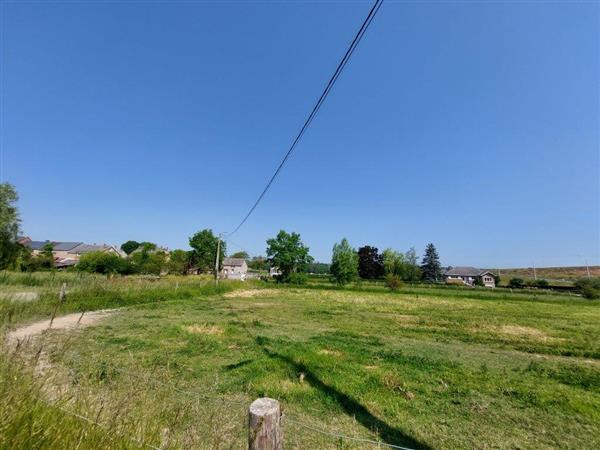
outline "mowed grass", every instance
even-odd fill
[[[369,444],[321,434],[314,428],[338,435],[372,439],[414,448],[600,448],[600,303],[571,297],[471,290],[420,288],[401,292],[267,287],[248,289],[235,285],[218,292],[209,291],[161,302],[144,302],[124,310],[100,324],[68,336],[60,332],[49,333],[49,359],[70,395],[78,399],[78,411],[108,422],[116,413],[126,429],[140,429],[134,424],[147,423],[149,429],[162,431],[146,436],[156,446],[175,448],[244,448],[246,440],[245,414],[250,401],[263,395],[279,399],[283,405],[286,448],[368,448]]]

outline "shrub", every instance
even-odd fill
[[[524,280],[521,278],[516,278],[516,277],[510,279],[508,285],[509,288],[517,288],[515,289],[523,288],[525,285]]]
[[[91,273],[110,274],[118,273],[121,274],[127,274],[131,272],[131,267],[128,261],[114,254],[99,251],[87,253],[81,256],[79,263],[77,266],[78,270]]]
[[[550,286],[548,281],[544,279],[539,279],[535,281],[534,285],[539,288],[546,289]]]
[[[395,291],[401,288],[403,284],[400,276],[391,274],[387,274],[385,281],[386,285],[390,290]]]
[[[286,282],[291,284],[302,285],[306,284],[307,282],[308,276],[304,273],[290,273],[287,278],[288,279],[283,280],[283,279],[280,281]],[[278,282],[280,279],[280,277],[278,277]]]
[[[600,280],[599,276],[594,278],[581,278],[577,280],[574,285],[578,292],[584,297],[590,299],[596,299],[600,298]]]

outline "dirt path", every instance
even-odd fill
[[[81,313],[77,313],[56,317],[52,323],[52,327],[50,327],[50,320],[46,320],[38,322],[19,328],[8,333],[7,338],[8,342],[17,342],[40,335],[45,331],[49,329],[58,330],[72,330],[78,328],[92,325],[116,312],[116,309],[110,310],[102,310],[87,312],[82,316]]]

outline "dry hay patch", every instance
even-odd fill
[[[327,349],[322,349],[317,352],[320,355],[332,356],[339,357],[343,355],[343,353],[339,351],[335,350]]]
[[[182,326],[183,329],[188,332],[194,334],[202,334],[215,335],[219,335],[223,333],[223,329],[215,325],[201,324],[194,324],[192,325]]]
[[[250,289],[246,290],[242,290],[234,291],[224,294],[224,297],[231,298],[244,298],[261,297],[272,296],[277,295],[280,291],[276,289]]]
[[[550,341],[560,339],[551,336],[538,329],[531,327],[516,325],[502,325],[498,331],[502,334],[509,336],[513,336],[532,339],[540,341]]]

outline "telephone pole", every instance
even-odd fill
[[[219,270],[220,250],[221,240],[223,236],[222,232],[218,235],[217,248],[215,260],[215,284],[218,285],[219,283]]]

